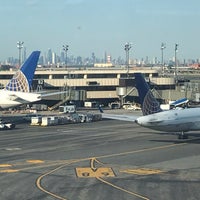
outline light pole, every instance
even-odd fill
[[[129,76],[129,51],[131,48],[131,44],[130,43],[126,43],[125,46],[124,51],[125,49],[126,55],[126,59],[127,73],[127,79]]]
[[[166,45],[167,44],[163,43],[161,45],[161,57],[162,71],[163,75],[164,73],[164,57],[163,52],[166,47]]]
[[[66,55],[65,62],[67,68],[67,53],[69,46],[70,45],[63,45],[63,49],[65,52]]]
[[[22,41],[18,41],[17,43],[17,47],[19,50],[19,68],[21,65],[21,50],[23,47],[24,42]]]
[[[175,47],[175,79],[177,82],[177,56],[178,48],[178,44],[176,42]]]

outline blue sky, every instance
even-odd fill
[[[200,33],[200,1],[198,0],[135,0],[44,0],[0,0],[0,21],[1,27],[0,42],[1,46],[0,55],[0,60],[3,60],[10,56],[18,57],[18,51],[16,47],[17,41],[24,41],[24,45],[27,49],[28,54],[33,50],[41,50],[43,54],[50,48],[59,54],[63,44],[68,44],[69,48],[68,55],[90,57],[93,51],[97,57],[103,57],[105,52],[109,53],[112,57],[125,56],[124,46],[126,42],[132,42],[132,47],[130,53],[130,57],[140,59],[148,56],[150,60],[154,57],[161,58],[161,52],[160,48],[162,42],[166,43],[166,48],[164,51],[165,60],[174,56],[174,49],[175,43],[179,44],[177,57],[181,58],[200,58],[200,47],[199,43]]]

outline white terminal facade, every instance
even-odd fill
[[[165,89],[165,91],[159,91],[158,98],[168,99],[172,98],[176,99],[181,97],[185,97],[185,93],[177,91],[175,93],[171,92],[170,97],[168,95],[170,90],[175,89],[175,79],[172,77],[166,77],[164,78],[158,77],[158,73],[157,69],[149,68],[142,68],[130,67],[128,75],[126,68],[122,68],[110,67],[106,68],[90,67],[84,69],[72,68],[37,68],[34,78],[36,80],[36,84],[37,85],[33,86],[34,90],[42,89],[47,90],[49,89],[54,90],[66,90],[66,95],[58,97],[57,98],[69,100],[82,101],[98,101],[105,104],[111,102],[119,100],[120,101],[127,101],[125,97],[137,97],[137,91],[133,89],[134,87],[134,73],[139,72],[143,73],[148,80],[159,90]],[[0,83],[3,88],[6,85],[15,72],[11,70],[9,71],[0,71]],[[186,95],[191,95],[188,91]],[[122,100],[123,96],[125,98]]]

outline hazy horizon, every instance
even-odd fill
[[[175,43],[179,43],[178,50],[178,58],[193,59],[200,58],[200,48],[198,44],[200,29],[198,25],[200,14],[200,2],[196,0],[187,1],[185,0],[167,1],[153,0],[105,0],[98,1],[90,0],[57,0],[59,1],[45,0],[41,1],[37,0],[27,0],[13,1],[9,0],[1,2],[0,12],[1,30],[1,43],[0,60],[2,61],[6,59],[10,56],[18,57],[17,41],[23,41],[27,51],[27,55],[34,50],[40,50],[44,54],[50,48],[58,54],[61,50],[63,44],[69,44],[68,56],[72,55],[86,57],[90,57],[93,51],[97,57],[103,57],[105,52],[116,58],[120,56],[125,56],[124,46],[127,41],[133,44],[130,53],[130,59],[139,58],[145,58],[147,55],[151,60],[154,56],[160,58],[161,52],[160,48],[162,42],[166,43],[166,49],[164,50],[165,60],[174,57],[174,49]]]

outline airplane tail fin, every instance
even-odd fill
[[[37,66],[38,58],[39,60],[40,51],[33,51],[31,55],[29,57],[24,63],[21,67],[16,73],[7,85],[6,85],[5,89],[9,91],[17,91],[26,92],[30,92],[30,89],[34,75]]]
[[[162,111],[159,103],[153,95],[151,91],[149,86],[145,80],[142,74],[140,73],[135,73],[134,76],[135,76],[136,86],[138,93],[140,101],[143,114],[143,115],[147,115],[155,113]]]

